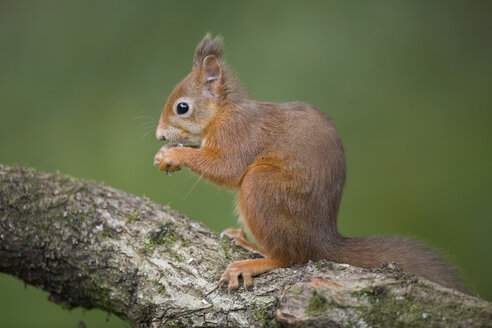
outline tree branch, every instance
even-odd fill
[[[41,173],[34,170],[0,165],[0,269],[49,292],[51,300],[67,307],[99,308],[115,314],[135,327],[190,326],[222,326],[245,327],[283,324],[289,326],[409,326],[487,326],[492,322],[492,305],[486,301],[451,290],[402,272],[397,267],[370,271],[325,261],[290,268],[278,269],[256,278],[253,290],[228,294],[226,288],[218,288],[217,283],[222,272],[231,261],[253,257],[204,227],[170,208],[130,194],[90,181],[75,179],[66,175]]]

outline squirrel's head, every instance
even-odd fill
[[[208,128],[225,97],[226,91],[224,76],[225,67],[221,61],[222,53],[222,39],[218,37],[212,39],[208,33],[196,48],[192,70],[175,88],[169,97],[161,115],[156,134],[157,140],[168,140],[174,143],[198,143],[202,141]]]

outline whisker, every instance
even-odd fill
[[[141,121],[140,126],[144,127],[147,126],[157,126],[158,124],[158,122],[156,121],[145,121],[147,122],[142,122]]]
[[[153,122],[151,123],[156,123],[160,120],[156,119],[152,119],[148,118],[144,121],[141,122],[144,123],[148,123]]]
[[[194,190],[201,179],[203,175],[204,174],[200,175],[196,182],[194,184],[189,191],[185,196],[183,199],[184,200],[188,199],[187,198],[192,192]]]
[[[142,138],[143,139],[145,139],[150,133],[154,131],[153,127],[152,129],[148,129],[148,131],[146,132]]]
[[[137,116],[132,118],[135,120],[143,120],[140,125],[140,129],[141,127],[144,131],[144,134],[142,138],[143,139],[145,139],[150,133],[154,131],[158,124],[159,120],[158,118],[147,116]]]
[[[141,122],[141,126],[145,127],[151,125],[155,126],[158,124],[159,120],[159,119],[154,118],[147,116],[142,116],[138,117],[134,117],[133,119],[144,120]]]
[[[140,127],[145,130],[151,129],[155,129],[157,126],[157,124],[144,124],[146,125],[141,125]]]

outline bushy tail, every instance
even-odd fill
[[[456,273],[455,268],[447,263],[443,258],[430,248],[418,242],[413,241],[407,238],[391,237],[362,237],[358,238],[348,238],[344,239],[343,246],[338,249],[336,261],[353,265],[369,269],[381,267],[384,262],[396,262],[403,270],[414,274],[428,280],[435,282],[444,286],[466,292],[466,289]]]

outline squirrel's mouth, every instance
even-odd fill
[[[201,143],[195,142],[188,142],[184,143],[179,144],[184,147],[199,148],[201,148]]]
[[[186,137],[178,139],[175,143],[179,144],[180,146],[184,147],[201,148],[202,144],[201,140],[197,140],[198,138],[194,136],[188,136],[190,137]]]
[[[202,144],[203,143],[197,142],[191,142],[186,140],[182,140],[174,141],[169,140],[166,144],[170,144],[170,147],[184,147],[197,148],[201,148]]]

